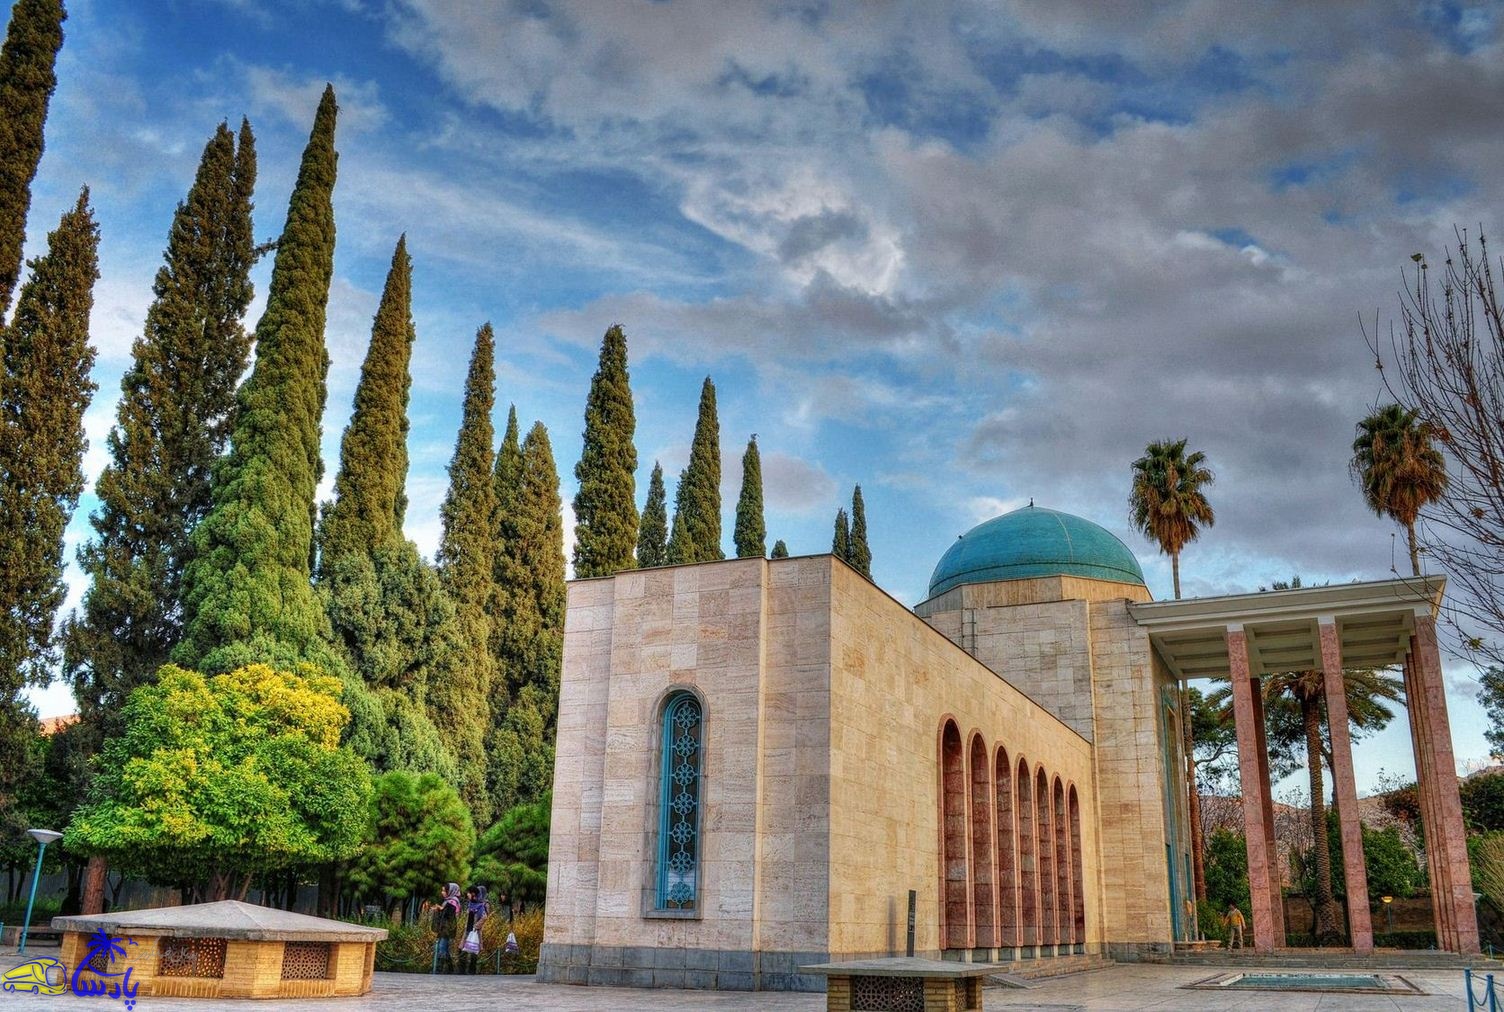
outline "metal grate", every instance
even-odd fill
[[[910,977],[855,976],[851,978],[851,1009],[878,1012],[924,1012],[924,982],[922,978]]]
[[[222,978],[224,974],[226,947],[226,940],[214,938],[161,938],[157,976],[166,977]]]
[[[318,980],[327,979],[329,975],[330,951],[330,944],[323,942],[296,942],[290,941],[285,943],[281,973],[281,980]]]

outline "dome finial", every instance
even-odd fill
[[[1034,500],[1031,496],[1028,504],[1029,508],[1034,508]]]

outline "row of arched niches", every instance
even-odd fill
[[[976,731],[965,744],[955,721],[945,718],[940,735],[942,841],[941,947],[948,950],[1019,949],[1021,955],[1063,954],[1084,949],[1085,925],[1080,810],[1076,787],[1022,756],[1011,756],[1002,743],[991,745]]]

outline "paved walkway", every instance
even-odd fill
[[[273,1012],[389,1012],[426,1008],[438,1012],[496,1012],[500,1009],[523,1009],[527,1012],[676,1012],[681,1009],[714,1012],[815,1012],[824,1008],[824,994],[763,992],[753,993],[595,988],[542,984],[527,976],[441,976],[377,973],[372,993],[360,998],[278,1001],[139,998],[136,1012]],[[1212,975],[1206,968],[1122,963],[1106,969],[1047,980],[1028,990],[989,988],[983,993],[986,1010],[1029,1009],[1038,1012],[1085,1012],[1089,1010],[1237,1010],[1243,1012],[1302,1012],[1357,1009],[1457,1010],[1466,1008],[1461,971],[1400,973],[1429,994],[1399,998],[1374,995],[1324,995],[1305,993],[1227,992],[1186,990],[1181,987]],[[0,995],[0,1008],[46,1012],[81,1009],[73,995],[47,996],[21,993]],[[0,968],[8,968],[24,961],[12,952],[0,955]],[[34,948],[28,955],[56,955],[56,948]],[[124,1008],[119,1002],[91,1003],[99,1009]]]

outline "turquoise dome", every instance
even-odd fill
[[[930,579],[929,596],[934,597],[962,585],[1063,575],[1123,583],[1144,584],[1143,572],[1133,554],[1121,540],[1099,525],[1070,514],[1031,505],[984,522],[962,535],[941,557]]]

